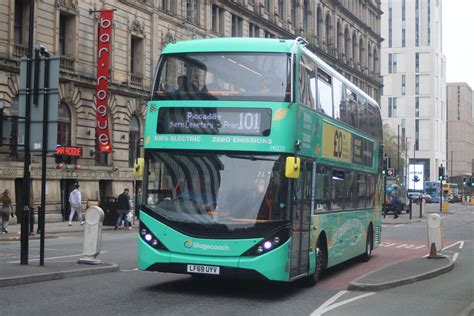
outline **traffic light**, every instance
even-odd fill
[[[438,180],[443,181],[441,180],[445,180],[445,168],[441,165],[438,170]]]
[[[386,176],[389,168],[390,166],[390,158],[386,156],[383,159],[383,164],[382,175]]]
[[[465,177],[463,177],[463,186],[465,186],[467,181],[467,178]]]
[[[474,177],[471,177],[470,180],[470,186],[473,187],[474,187]]]

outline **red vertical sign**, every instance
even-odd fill
[[[109,69],[110,47],[112,30],[113,10],[105,10],[100,12],[98,39],[98,54],[97,75],[96,98],[96,134],[98,147],[98,151],[109,153],[112,151],[112,145],[110,135],[108,117],[108,107],[109,93],[108,89],[109,77]]]

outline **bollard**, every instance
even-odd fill
[[[93,206],[88,208],[85,215],[84,237],[83,250],[83,257],[78,260],[78,263],[89,264],[99,264],[102,262],[96,258],[100,253],[102,226],[104,218],[104,212],[99,206]]]
[[[413,199],[409,198],[409,218],[411,221],[412,217],[412,200]]]
[[[444,235],[442,222],[440,214],[429,214],[427,218],[428,236],[428,246],[430,249],[430,254],[428,258],[443,258],[438,253],[443,247],[443,240]]]
[[[419,217],[422,218],[422,211],[424,200],[425,199],[420,199],[420,204],[419,213]]]
[[[29,216],[29,234],[30,236],[34,236],[34,207],[30,209]]]

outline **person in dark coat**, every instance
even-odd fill
[[[119,225],[122,220],[124,220],[124,227],[128,227],[128,229],[132,229],[130,224],[127,220],[127,215],[128,213],[131,209],[129,193],[129,189],[125,188],[123,193],[118,196],[118,206],[119,216],[115,227],[114,230],[117,230]]]

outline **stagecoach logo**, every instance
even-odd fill
[[[186,240],[184,243],[184,247],[188,249],[192,249],[192,248],[204,250],[208,250],[225,251],[229,251],[229,246],[227,245],[218,245],[206,244],[202,243],[194,242],[191,240]]]

